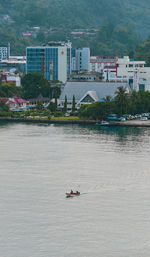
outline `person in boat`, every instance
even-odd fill
[[[79,191],[76,191],[76,194],[79,194]]]
[[[73,194],[73,190],[71,188],[70,194]]]

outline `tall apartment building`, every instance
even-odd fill
[[[85,71],[90,71],[90,49],[88,48],[79,48],[77,49],[72,49],[72,71],[78,71],[76,72]]]
[[[10,44],[7,42],[0,42],[0,61],[4,60],[8,60],[10,55]]]
[[[67,79],[67,75],[71,73],[71,44],[69,41],[68,43],[62,42],[50,42],[46,45],[34,47],[27,47],[26,50],[26,73],[33,73],[37,72],[43,74],[44,77],[49,81],[57,80],[61,81],[65,83]]]

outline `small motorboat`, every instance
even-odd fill
[[[106,121],[102,120],[101,122],[96,124],[96,125],[105,126],[111,125],[110,124],[110,123]]]
[[[68,198],[69,197],[79,196],[80,194],[81,193],[77,191],[75,192],[71,191],[70,193],[66,193],[66,197]]]

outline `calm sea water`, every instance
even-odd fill
[[[53,125],[0,123],[0,256],[5,257],[150,257],[150,251],[150,136],[150,128],[100,128],[96,127],[71,125],[61,126]],[[71,189],[82,191],[81,196],[69,199],[65,198],[65,193]]]

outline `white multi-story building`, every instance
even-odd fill
[[[118,57],[116,56],[103,55],[101,56],[91,56],[90,59],[90,72],[99,72],[104,74],[104,77],[107,81],[111,79],[116,77],[117,73],[117,61]]]
[[[150,67],[145,67],[145,61],[135,61],[128,58],[130,57],[127,56],[122,57],[124,58],[118,58],[117,65],[117,77],[122,78],[128,78],[130,82],[132,79],[133,81],[132,89],[136,90],[137,92],[139,89],[144,90],[150,90]]]
[[[98,60],[97,56],[91,56],[90,59],[90,72],[103,72],[104,64],[98,61]]]
[[[10,44],[5,42],[4,43],[0,43],[0,61],[4,60],[8,60],[10,55]]]
[[[85,71],[87,72],[90,71],[90,49],[88,48],[79,48],[77,49],[72,49],[72,71],[78,71],[76,72]]]

